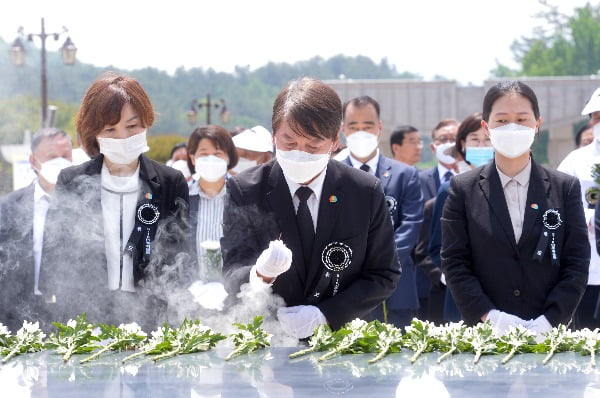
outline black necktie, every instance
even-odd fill
[[[366,172],[370,172],[370,166],[365,163],[360,166],[360,169]]]
[[[309,264],[312,254],[312,249],[315,233],[311,214],[307,204],[307,200],[313,192],[310,188],[303,186],[296,191],[296,194],[300,200],[296,216],[304,255],[305,263]]]
[[[445,182],[449,181],[453,176],[453,173],[451,171],[447,171],[444,175],[443,177],[444,181]]]

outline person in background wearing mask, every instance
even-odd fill
[[[206,250],[202,247],[204,242],[213,242],[218,243],[223,234],[223,212],[226,194],[225,185],[228,171],[235,167],[238,161],[238,156],[230,134],[226,129],[216,125],[207,125],[195,129],[190,136],[188,141],[189,157],[188,161],[189,167],[193,172],[193,182],[190,186],[190,214],[191,236],[194,243],[193,248],[197,256],[201,280],[207,280],[209,276],[208,264],[206,262]]]
[[[592,143],[594,140],[593,128],[588,125],[590,124],[585,124],[581,126],[576,134],[575,139],[576,149],[586,146]]]
[[[48,318],[46,301],[52,300],[39,289],[39,278],[43,248],[44,228],[48,208],[59,173],[63,169],[72,165],[72,143],[70,138],[63,130],[51,128],[42,130],[33,137],[31,147],[30,164],[37,176],[33,183],[26,187],[13,192],[0,198],[0,306],[0,322],[15,333],[22,325],[24,319],[31,322],[40,321],[43,328],[48,329],[52,320]]]
[[[277,96],[273,106],[272,125],[276,155],[275,159],[227,181],[228,194],[224,215],[224,236],[221,241],[225,284],[231,295],[238,292],[241,284],[248,282],[253,286],[270,287],[274,293],[282,297],[287,306],[279,308],[277,314],[282,329],[292,337],[303,338],[310,336],[318,325],[327,323],[335,329],[356,318],[367,319],[375,307],[394,292],[401,273],[393,236],[393,228],[380,180],[369,174],[329,158],[339,141],[342,106],[340,99],[334,90],[322,82],[311,78],[304,78],[288,83]]]
[[[481,125],[489,135],[495,154],[494,160],[481,167],[459,175],[452,179],[448,196],[443,209],[441,263],[448,287],[465,322],[470,325],[489,320],[497,335],[503,335],[512,327],[520,325],[536,332],[538,341],[542,341],[542,334],[559,324],[568,325],[585,290],[589,267],[590,251],[584,214],[580,198],[580,184],[576,178],[537,164],[531,157],[530,148],[542,122],[537,99],[532,89],[521,81],[504,81],[492,86],[484,97]]]
[[[268,130],[261,126],[257,126],[245,130],[237,134],[232,138],[239,158],[237,165],[231,170],[234,175],[252,167],[268,162],[272,157],[273,148],[272,135]]]
[[[580,114],[589,116],[589,124],[592,128],[594,139],[591,144],[574,150],[568,154],[558,166],[558,170],[578,178],[581,186],[580,198],[583,205],[588,233],[588,237],[591,247],[595,247],[596,238],[594,220],[594,210],[598,200],[598,185],[594,180],[592,171],[600,156],[600,88],[597,88]],[[595,316],[600,298],[600,257],[597,251],[592,250],[586,291],[576,311],[574,321],[574,328],[579,329],[586,327],[592,329],[600,327],[600,317]]]
[[[76,118],[76,125],[86,152],[93,157],[90,161],[63,171],[58,178],[54,198],[48,211],[42,272],[40,276],[40,290],[56,295],[58,310],[54,320],[64,322],[86,311],[89,321],[118,324],[135,321],[145,327],[154,327],[165,322],[166,299],[164,290],[173,289],[186,283],[191,260],[187,262],[178,254],[187,250],[188,188],[182,174],[178,171],[149,159],[144,154],[148,149],[146,135],[154,120],[154,110],[146,92],[135,79],[107,72],[96,80],[87,90]],[[169,282],[168,287],[157,285],[159,281]]]
[[[184,142],[174,145],[171,151],[169,159],[166,163],[167,166],[172,166],[175,162],[183,160],[183,161],[187,162],[188,158],[188,153],[187,144]]]
[[[391,151],[394,159],[409,165],[413,166],[420,161],[423,146],[423,142],[420,138],[419,132],[415,127],[408,125],[404,125],[395,128],[390,135],[390,141]]]
[[[375,315],[379,320],[400,327],[408,326],[415,316],[419,303],[416,287],[415,274],[415,266],[410,255],[418,239],[420,227],[423,221],[423,205],[419,174],[415,168],[381,155],[378,148],[382,130],[382,123],[380,119],[380,108],[378,102],[368,96],[360,96],[352,99],[344,103],[342,128],[350,155],[343,161],[348,165],[376,176],[381,182],[394,228],[394,237],[397,253],[403,272],[395,292],[381,305],[376,308]]]
[[[442,182],[449,181],[457,172],[456,159],[446,151],[455,145],[455,140],[459,122],[451,118],[441,120],[432,131],[430,149],[436,155],[437,163],[432,169],[420,171],[421,186],[423,194],[424,207],[429,213],[425,214],[418,241],[413,252],[413,258],[416,265],[416,281],[419,300],[419,306],[418,319],[435,320],[435,314],[429,314],[429,305],[428,300],[434,289],[433,295],[443,296],[443,292],[434,290],[439,280],[439,273],[435,272],[436,267],[427,254],[430,232],[430,212],[433,204],[427,206],[427,202],[436,196]]]
[[[427,253],[434,266],[427,275],[431,275],[432,287],[428,301],[428,312],[432,321],[439,324],[446,322],[454,322],[459,321],[461,317],[450,293],[445,286],[445,280],[441,271],[441,265],[440,252],[442,243],[441,226],[441,216],[450,185],[450,180],[441,184],[437,195],[426,203],[425,217],[430,219],[430,237],[428,241]],[[482,125],[482,116],[481,112],[475,112],[464,119],[459,126],[456,138],[455,146],[446,150],[453,152],[460,173],[482,166],[490,162],[493,158],[494,153],[489,136]],[[437,275],[437,279],[433,279],[433,275]]]

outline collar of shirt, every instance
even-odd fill
[[[311,183],[307,185],[313,192],[317,202],[319,202],[327,170],[327,166]],[[292,198],[295,199],[295,194],[297,190],[301,185],[292,181],[286,177],[284,172],[284,177],[288,186]]]
[[[199,185],[197,181],[195,181],[195,183],[189,186],[189,194],[190,196],[197,195],[201,197],[202,198],[209,200],[217,198],[224,196],[226,191],[225,186],[227,185],[224,185],[217,195],[213,196],[212,197],[207,195],[201,190]]]
[[[523,186],[527,185],[530,179],[531,169],[531,159],[530,157],[527,164],[518,174],[511,178],[506,175],[500,171],[496,164],[496,166],[500,179],[501,183],[503,190],[509,182],[513,179],[519,183],[519,185]]]
[[[437,166],[439,177],[440,184],[444,182],[444,175],[445,175],[447,171],[449,171],[454,175],[452,176],[456,176],[457,173],[452,169],[448,169],[438,162],[437,165]]]
[[[377,149],[376,152],[375,156],[365,163],[370,167],[370,172],[371,174],[375,174],[377,170],[379,157],[379,149]],[[354,168],[360,168],[363,164],[363,163],[353,157],[353,156],[349,151],[349,155],[351,163]]]
[[[50,194],[49,194],[43,189],[39,183],[40,182],[36,179],[34,183],[34,203],[38,203],[43,197],[46,197],[49,201],[50,199]]]
[[[105,163],[103,161],[101,172],[101,183],[102,187],[111,191],[119,193],[129,193],[137,191],[139,188],[139,180],[140,167],[139,163],[138,166],[134,173],[130,176],[119,176],[111,175]]]

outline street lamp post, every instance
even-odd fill
[[[211,100],[211,96],[208,92],[204,100],[194,99],[191,103],[190,108],[187,113],[188,120],[191,125],[197,124],[198,111],[205,107],[206,111],[206,124],[211,124],[211,108],[220,109],[219,116],[222,123],[227,123],[229,119],[229,112],[227,108],[225,100],[221,98],[217,101]]]
[[[27,41],[33,41],[33,37],[39,37],[41,41],[41,99],[42,103],[41,108],[41,119],[43,127],[48,127],[47,108],[47,78],[46,43],[46,39],[51,36],[57,41],[60,35],[69,31],[64,27],[62,32],[58,33],[47,33],[45,29],[44,17],[41,20],[41,32],[36,34],[27,34]],[[25,48],[22,43],[20,37],[26,36],[22,27],[18,29],[19,37],[14,42],[10,50],[11,59],[14,65],[19,67],[25,64]],[[68,36],[61,49],[62,58],[64,65],[73,65],[75,62],[75,57],[77,49]]]

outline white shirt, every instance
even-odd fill
[[[319,205],[324,181],[327,170],[327,166],[311,183],[307,185],[313,192],[307,200],[307,205],[311,214],[313,224],[316,233]],[[297,212],[300,201],[295,192],[302,186],[290,180],[284,175],[284,177],[290,190],[295,212]]]
[[[217,195],[211,197],[203,193],[196,181],[190,188],[190,196],[195,195],[199,195],[197,219],[196,244],[198,259],[200,266],[201,279],[205,280],[205,271],[203,267],[206,256],[206,250],[202,248],[201,244],[206,241],[212,241],[219,242],[223,234],[223,216],[226,194],[225,185]]]
[[[448,169],[444,166],[438,162],[437,165],[438,172],[440,185],[445,182],[444,176],[446,173],[446,172],[450,171],[454,177],[456,174],[456,172],[452,169]]]
[[[588,285],[600,285],[600,257],[598,253],[595,249],[596,245],[594,218],[594,209],[589,208],[586,198],[586,192],[589,188],[596,187],[594,180],[591,173],[593,164],[600,163],[600,143],[595,138],[592,143],[584,147],[571,151],[559,165],[557,169],[558,170],[578,178],[581,186],[581,194],[583,207],[588,228],[588,235],[591,248],[591,256],[588,280]]]
[[[33,244],[34,266],[34,294],[39,295],[43,294],[39,290],[39,280],[40,268],[43,245],[43,239],[46,215],[48,210],[50,198],[49,194],[43,189],[37,180],[34,183],[34,205],[33,228]]]
[[[512,224],[516,242],[518,243],[522,233],[525,211],[528,187],[530,179],[531,169],[531,158],[523,170],[513,177],[509,177],[500,171],[500,169],[496,166],[500,179]]]
[[[135,224],[135,216],[140,183],[139,178],[139,165],[133,176],[123,177],[110,175],[107,166],[103,164],[101,172],[101,200],[108,275],[108,289],[113,290],[120,289],[126,291],[135,292],[133,273],[133,259],[128,255],[123,254],[125,247]]]
[[[363,163],[352,156],[352,154],[349,155],[352,166],[359,169],[364,164],[368,165],[370,169],[369,168],[369,173],[373,175],[375,175],[377,170],[379,157],[379,149],[377,149],[375,156],[365,163]]]

